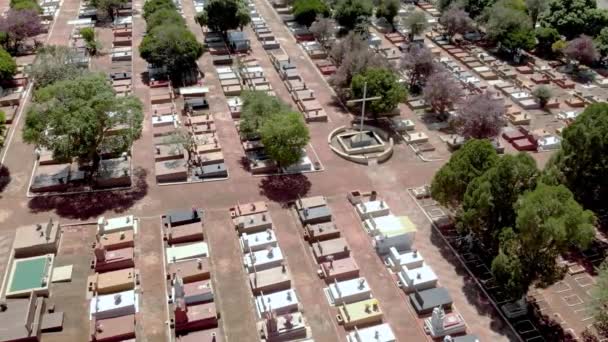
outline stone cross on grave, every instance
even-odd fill
[[[361,117],[360,128],[359,139],[363,141],[363,127],[365,115],[366,102],[371,101],[378,100],[382,98],[381,96],[369,97],[367,97],[367,82],[365,82],[364,85],[362,98],[358,99],[354,99],[346,102],[348,105],[352,105],[358,103],[362,103]]]

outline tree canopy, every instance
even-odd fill
[[[0,80],[7,80],[11,79],[17,70],[17,65],[15,61],[11,55],[4,49],[0,48]]]
[[[596,37],[595,38],[594,42],[597,49],[600,54],[604,58],[608,56],[608,27],[606,27],[601,30],[600,34]]]
[[[436,173],[431,184],[431,193],[433,198],[443,205],[453,208],[458,207],[462,202],[469,183],[495,165],[498,160],[498,156],[494,147],[488,140],[483,140],[471,139],[465,143],[462,147],[453,154],[448,162],[442,166],[440,170]]]
[[[327,17],[331,14],[328,5],[322,0],[295,0],[293,4],[293,13],[295,20],[299,23],[308,27],[314,22],[317,17]]]
[[[595,36],[599,34],[602,28],[608,26],[608,11],[597,8],[596,0],[550,0],[546,13],[540,18],[544,26],[556,28],[560,34],[565,36],[570,40],[582,34],[591,36]]]
[[[175,24],[179,26],[185,26],[185,22],[181,14],[174,9],[168,8],[160,8],[148,16],[146,22],[146,28],[147,32],[149,32],[156,27],[166,25],[171,25]]]
[[[89,53],[89,54],[94,55],[101,49],[100,43],[95,39],[95,32],[94,28],[90,27],[83,27],[85,28],[81,28],[79,32],[81,36],[85,42],[86,48]]]
[[[578,61],[581,64],[588,65],[592,64],[600,58],[600,56],[591,37],[584,35],[582,35],[568,42],[564,50],[563,49],[563,54],[570,59]]]
[[[149,0],[144,3],[143,10],[143,18],[147,21],[149,16],[156,12],[161,10],[166,9],[177,11],[177,8],[175,4],[172,0]]]
[[[107,16],[113,21],[115,17],[115,12],[123,5],[127,3],[127,0],[89,0],[89,4],[94,7],[100,12]]]
[[[598,215],[605,210],[606,198],[608,198],[608,150],[608,103],[596,103],[588,106],[577,118],[573,123],[565,128],[563,132],[563,138],[560,150],[553,161],[560,175],[560,179],[574,194],[577,200],[587,208],[598,211]]]
[[[529,287],[537,282],[541,284],[550,284],[561,275],[560,268],[557,264],[557,256],[569,249],[572,245],[584,250],[591,242],[595,235],[594,227],[595,218],[592,212],[583,209],[574,199],[571,192],[564,186],[552,186],[539,183],[535,190],[522,195],[515,206],[517,215],[514,228],[505,228],[501,234],[500,241],[500,251],[492,263],[492,271],[497,280],[513,297],[518,298],[526,294]]]
[[[6,15],[0,18],[0,32],[6,32],[5,48],[6,50],[14,53],[18,51],[24,41],[28,38],[35,37],[43,32],[40,16],[36,10],[18,10],[10,9],[6,14]]]
[[[502,128],[505,124],[505,119],[506,109],[503,100],[498,100],[494,98],[492,92],[488,91],[481,94],[469,95],[458,107],[458,116],[453,118],[453,122],[459,134],[466,138],[473,138],[477,139],[494,138],[499,135]]]
[[[504,49],[513,53],[518,49],[529,50],[533,48],[536,43],[531,21],[525,12],[512,0],[500,0],[488,9],[487,18],[485,25],[486,31],[489,39],[501,44]]]
[[[36,88],[40,88],[45,87],[57,81],[68,79],[74,79],[82,75],[84,68],[75,63],[77,56],[76,52],[72,49],[66,46],[54,45],[47,45],[38,49],[36,58],[30,68],[28,73],[34,80]]]
[[[537,99],[539,103],[541,108],[544,108],[553,95],[551,88],[546,86],[547,85],[541,85],[537,87],[532,91],[532,95]]]
[[[34,95],[35,104],[27,111],[25,124],[23,130],[23,137],[25,141],[51,150],[56,159],[68,160],[75,157],[94,162],[94,168],[99,159],[100,148],[120,153],[128,150],[141,133],[143,117],[141,102],[133,96],[117,97],[105,74],[88,73],[73,79],[61,80],[36,91]]]
[[[397,75],[389,69],[381,68],[370,68],[352,77],[351,92],[355,98],[361,98],[363,95],[364,85],[367,84],[367,97],[379,96],[382,98],[366,103],[366,111],[370,112],[376,117],[382,114],[389,114],[395,110],[400,102],[404,102],[407,96],[407,91],[399,82]]]
[[[326,48],[333,37],[334,37],[336,32],[335,25],[334,21],[330,18],[327,17],[317,16],[316,20],[310,25],[310,30],[319,43]]]
[[[532,27],[535,28],[538,21],[539,16],[547,10],[549,0],[525,0],[526,10],[532,22]]]
[[[289,106],[276,97],[268,95],[266,92],[260,91],[245,91],[240,95],[243,102],[241,113],[241,119],[239,123],[239,130],[242,137],[246,139],[252,139],[259,138],[260,134],[260,128],[265,121],[274,114],[279,113],[283,113],[291,110]]]
[[[229,30],[241,28],[248,24],[251,20],[248,9],[243,0],[211,0],[205,4],[204,11],[206,15],[206,22],[208,27],[213,30],[220,32],[225,35]]]
[[[310,140],[308,129],[300,113],[292,111],[273,113],[268,119],[263,122],[260,128],[260,135],[265,151],[272,160],[276,161],[278,166],[283,167],[287,167],[300,161],[304,154],[303,150]]]
[[[334,9],[334,16],[339,24],[349,30],[353,30],[359,21],[365,20],[371,16],[373,12],[373,3],[369,0],[339,0]]]
[[[463,95],[461,84],[449,73],[446,71],[438,71],[440,72],[435,72],[429,76],[423,89],[423,97],[426,103],[430,105],[433,111],[441,116],[445,114],[446,110],[456,103]]]
[[[11,0],[10,3],[10,8],[16,11],[25,10],[32,10],[38,13],[42,13],[42,9],[36,0]]]
[[[405,25],[408,29],[411,37],[417,36],[423,34],[428,26],[428,21],[426,15],[423,11],[412,11],[405,19]]]
[[[376,11],[376,17],[381,18],[385,18],[389,24],[393,25],[395,16],[397,16],[400,8],[400,0],[381,0],[378,5]]]
[[[525,153],[520,153],[516,155],[506,155],[500,158],[496,163],[479,177],[470,182],[466,190],[462,204],[462,209],[457,216],[457,226],[459,231],[470,234],[479,241],[484,254],[494,257],[498,250],[499,234],[503,228],[514,227],[515,223],[515,205],[520,195],[535,188],[539,173],[534,160],[531,156]]]
[[[165,25],[154,27],[144,38],[139,47],[141,57],[149,63],[159,65],[166,66],[171,73],[177,72],[181,69],[194,66],[197,60],[203,53],[203,46],[196,39],[193,33],[183,26],[175,24]]]
[[[309,142],[309,136],[308,129],[302,118],[301,114],[292,110],[288,105],[275,96],[271,96],[262,91],[246,91],[241,94],[243,101],[239,126],[240,134],[243,139],[260,139],[268,156],[281,167],[286,167],[298,162],[303,155],[303,149]]]
[[[601,338],[608,338],[608,260],[605,260],[601,265],[597,271],[598,275],[596,279],[596,285],[593,291],[593,298],[597,298],[596,299],[593,305],[593,310],[595,322],[595,326]]]
[[[535,30],[535,36],[537,40],[536,52],[541,55],[548,56],[552,55],[554,52],[552,48],[553,44],[561,39],[559,32],[555,28],[549,27],[540,27]]]
[[[390,66],[386,59],[381,56],[371,49],[364,38],[359,34],[351,30],[348,35],[332,46],[330,54],[334,60],[338,65],[338,70],[332,77],[330,81],[337,89],[338,94],[343,98],[348,98],[350,94],[342,90],[350,87],[353,77],[367,69],[372,68],[389,68]]]
[[[427,77],[437,70],[438,66],[434,60],[432,53],[426,46],[420,46],[417,44],[412,44],[403,54],[401,61],[401,66],[409,75],[410,80],[409,81],[410,89],[423,86],[426,81]]]
[[[459,7],[452,4],[447,10],[443,12],[439,20],[440,24],[444,27],[445,31],[450,38],[457,34],[463,34],[473,28],[473,23],[468,13]]]

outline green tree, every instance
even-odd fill
[[[330,15],[330,10],[326,3],[322,0],[295,0],[293,4],[293,13],[295,20],[299,23],[308,27],[314,22],[317,17],[326,17]]]
[[[601,30],[600,34],[596,37],[594,41],[596,48],[602,57],[605,58],[608,56],[608,27],[606,27]]]
[[[303,150],[308,143],[310,139],[308,128],[304,122],[300,113],[291,111],[273,114],[266,120],[265,120],[260,128],[260,134],[264,149],[270,158],[274,160],[279,167],[287,167],[300,161],[303,155]]]
[[[138,139],[141,133],[143,117],[141,102],[133,96],[117,97],[105,74],[98,73],[89,73],[72,80],[61,80],[36,91],[34,97],[35,102],[26,115],[26,119],[23,131],[23,137],[26,142],[49,149],[57,159],[69,160],[75,157],[93,162],[93,169],[97,169],[100,158],[99,153],[102,146],[115,152],[120,153],[129,150],[134,140]]]
[[[550,0],[546,14],[541,19],[543,26],[552,27],[558,30],[560,34],[566,36],[568,40],[575,38],[582,34],[591,36],[595,36],[599,34],[602,28],[608,26],[608,11],[597,8],[596,0]]]
[[[551,283],[561,276],[560,268],[556,260],[559,255],[565,252],[573,245],[581,249],[586,249],[593,239],[595,234],[594,228],[595,218],[591,211],[585,210],[575,201],[571,192],[564,186],[551,186],[540,183],[535,190],[524,194],[515,205],[517,216],[515,222],[515,228],[505,228],[501,234],[499,253],[492,263],[492,271],[498,283],[503,285],[507,292],[516,298],[520,297],[526,294],[529,287],[536,283],[546,285]]]
[[[547,10],[548,6],[548,0],[525,0],[526,10],[531,19],[532,23],[532,27],[535,28],[537,22],[540,15]]]
[[[195,19],[196,22],[202,27],[207,26],[208,24],[208,16],[206,12],[204,11],[196,14]]]
[[[166,66],[170,73],[174,74],[186,68],[195,66],[197,60],[204,52],[203,45],[199,43],[193,33],[183,26],[176,25],[168,25],[158,26],[152,29],[143,39],[139,47],[141,57],[151,64]]]
[[[381,18],[385,18],[389,24],[393,25],[395,16],[398,14],[400,7],[400,0],[381,0],[376,10],[376,17]]]
[[[373,3],[369,0],[339,0],[334,9],[334,17],[340,25],[346,28],[346,30],[353,30],[359,21],[364,20],[372,16],[373,11]]]
[[[97,53],[101,48],[99,42],[96,41],[94,28],[90,27],[84,27],[86,28],[81,28],[79,32],[81,36],[85,42],[87,50],[91,55],[96,55]]]
[[[476,18],[482,14],[488,7],[493,6],[491,5],[495,3],[495,0],[468,0],[464,1],[464,9],[472,18]]]
[[[242,0],[211,0],[205,4],[204,11],[206,15],[207,26],[212,30],[220,32],[224,35],[226,35],[228,30],[241,28],[248,24],[250,21],[249,11],[245,4]]]
[[[168,25],[172,25],[185,26],[185,21],[183,17],[176,10],[168,8],[162,8],[149,15],[146,21],[146,29],[148,33],[154,28],[158,26]]]
[[[42,13],[42,9],[38,3],[36,1],[32,0],[11,0],[10,4],[10,8],[17,11],[26,10],[33,10],[37,12],[38,13]]]
[[[406,17],[405,22],[405,26],[409,29],[410,38],[423,34],[428,26],[428,22],[425,13],[421,11],[414,11]]]
[[[457,217],[457,228],[464,233],[469,233],[478,239],[485,254],[491,256],[495,256],[498,250],[499,234],[503,228],[514,226],[516,214],[514,206],[520,195],[527,191],[535,188],[539,173],[534,160],[529,154],[520,153],[516,155],[506,155],[501,158],[490,168],[479,177],[470,182],[466,190],[462,204],[462,208]]]
[[[598,275],[596,279],[596,285],[593,291],[594,298],[597,298],[593,306],[593,310],[595,321],[595,326],[599,334],[603,338],[608,338],[608,259],[603,262],[597,271]]]
[[[271,96],[262,91],[245,91],[240,95],[243,102],[241,113],[241,119],[239,123],[239,132],[244,139],[252,139],[259,138],[260,134],[260,128],[266,120],[273,115],[278,113],[282,113],[290,111],[290,107],[275,96]]]
[[[471,182],[496,164],[498,160],[498,156],[494,147],[488,140],[484,140],[470,139],[461,148],[452,155],[450,159],[435,175],[431,184],[431,193],[433,198],[443,205],[453,208],[459,207],[462,202],[468,186]]]
[[[560,40],[561,38],[558,31],[554,28],[544,27],[540,27],[535,29],[535,35],[538,43],[536,48],[536,52],[541,55],[548,56],[553,55],[552,45],[556,42]]]
[[[177,7],[172,0],[149,0],[144,3],[143,10],[143,18],[147,21],[149,16],[158,11],[164,9],[168,9],[172,10],[177,11]]]
[[[534,47],[535,43],[535,38],[530,19],[524,11],[520,8],[518,4],[511,1],[503,1],[496,2],[488,11],[487,18],[485,26],[487,33],[489,39],[495,42],[500,43],[503,48],[514,54],[518,49],[528,50]]]
[[[9,53],[5,49],[0,48],[0,80],[7,80],[11,79],[17,70],[17,65],[15,61]]]
[[[127,0],[89,0],[89,4],[108,17],[113,21],[115,19],[115,15],[116,11],[121,8],[121,6],[127,3]]]
[[[539,102],[541,108],[544,108],[553,95],[551,90],[552,89],[544,85],[540,85],[542,86],[539,86],[533,90],[532,94]]]
[[[559,178],[574,194],[577,200],[587,208],[596,211],[600,216],[606,209],[606,198],[608,198],[608,152],[608,103],[596,103],[588,106],[571,125],[564,129],[561,149],[557,154],[553,161],[556,168],[559,172]]]
[[[188,161],[192,163],[193,158],[196,154],[197,142],[194,136],[186,129],[182,128],[175,131],[171,134],[166,137],[164,141],[165,143],[174,147],[174,154],[178,154],[182,149],[186,151],[188,156]]]
[[[373,114],[376,118],[382,114],[389,114],[397,108],[398,104],[406,100],[407,94],[405,87],[400,84],[398,77],[393,71],[385,68],[370,68],[354,76],[351,83],[351,91],[354,97],[359,98],[363,96],[364,85],[367,84],[366,97],[381,96],[381,99],[373,101],[366,105],[366,109]]]
[[[48,45],[38,49],[35,60],[27,72],[34,80],[36,88],[42,88],[61,80],[74,79],[82,75],[84,68],[75,63],[78,57],[76,51],[66,46],[54,45]]]

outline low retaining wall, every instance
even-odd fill
[[[376,127],[365,125],[362,126],[364,130],[372,131],[386,141],[388,146],[386,150],[370,158],[370,157],[358,155],[351,155],[344,152],[332,145],[332,139],[339,134],[352,130],[355,130],[361,127],[360,125],[354,125],[353,127],[341,126],[335,129],[328,135],[328,139],[327,141],[330,149],[344,159],[357,163],[365,165],[369,165],[369,161],[372,159],[380,163],[384,162],[392,156],[394,144],[393,138],[388,137],[388,134],[382,130]]]

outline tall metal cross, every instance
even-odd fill
[[[363,97],[359,99],[355,99],[347,101],[347,104],[351,105],[357,103],[362,103],[361,117],[360,130],[360,139],[363,139],[363,127],[365,115],[365,111],[366,103],[367,101],[371,101],[378,100],[382,98],[381,96],[369,97],[368,99],[367,94],[367,82],[365,82],[364,85],[363,93]]]

